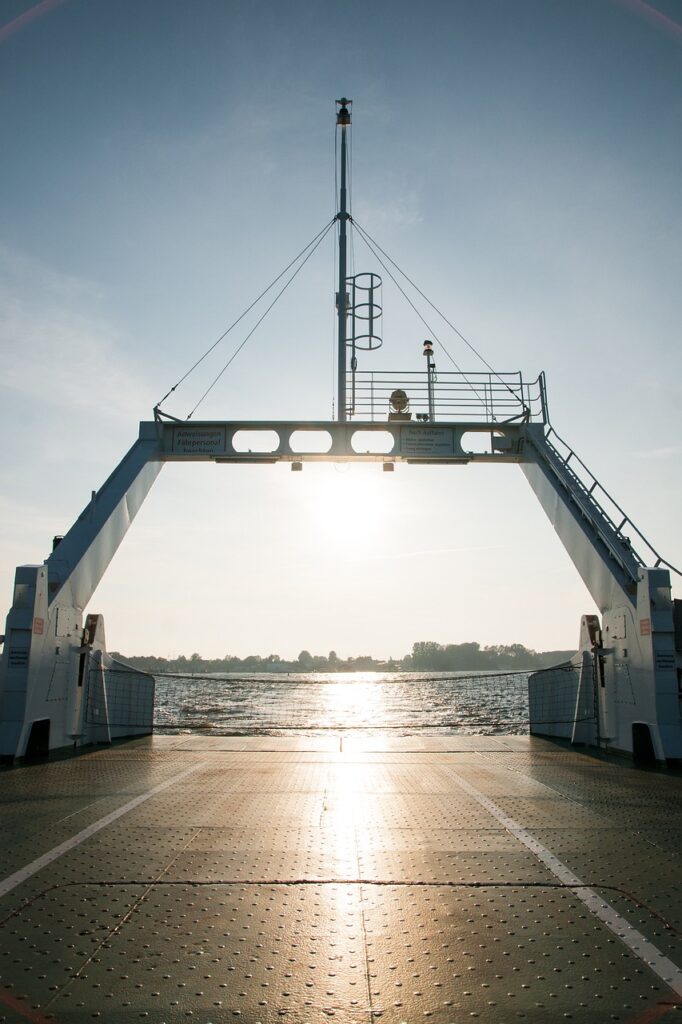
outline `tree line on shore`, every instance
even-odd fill
[[[266,656],[250,655],[244,658],[228,655],[221,658],[207,659],[194,652],[189,658],[183,655],[170,659],[154,656],[127,656],[113,651],[113,657],[142,670],[155,673],[169,673],[192,674],[250,672],[260,673],[277,672],[396,671],[481,671],[530,670],[548,667],[565,661],[574,655],[575,650],[561,650],[537,652],[520,644],[481,646],[476,642],[442,645],[432,641],[421,641],[413,644],[411,653],[396,659],[380,660],[368,655],[340,658],[333,650],[327,655],[315,655],[303,649],[295,660],[287,660],[274,653]]]

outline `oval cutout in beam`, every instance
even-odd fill
[[[290,436],[289,443],[292,452],[296,454],[305,454],[326,453],[330,451],[332,444],[332,437],[328,430],[294,430]]]
[[[489,430],[486,431],[468,431],[461,436],[461,447],[466,454],[492,454],[492,447],[491,434]]]
[[[272,453],[277,451],[280,445],[280,438],[276,431],[270,429],[256,430],[258,429],[237,430],[232,438],[232,444],[236,453]]]
[[[358,430],[353,433],[351,439],[351,444],[353,451],[359,454],[390,454],[393,450],[395,443],[395,438],[391,432],[384,430]]]

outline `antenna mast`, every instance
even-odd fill
[[[347,417],[346,390],[347,305],[347,223],[349,219],[347,208],[347,130],[351,123],[350,108],[352,101],[345,98],[336,101],[337,106],[336,123],[341,132],[341,143],[340,158],[341,162],[339,208],[337,215],[339,223],[339,273],[337,299],[338,329],[338,394],[337,417],[340,422],[345,422]]]

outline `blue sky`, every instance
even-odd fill
[[[155,402],[334,213],[334,98],[353,97],[353,211],[356,218],[413,277],[497,369],[547,373],[552,421],[666,557],[680,565],[682,185],[682,14],[679,3],[630,0],[494,0],[357,4],[147,0],[65,0],[40,4],[5,0],[0,7],[0,110],[4,137],[0,207],[0,413],[5,440],[1,502],[0,591],[9,603],[14,565],[41,560],[126,451]],[[296,653],[301,650],[402,655],[415,640],[521,642],[539,648],[572,646],[592,602],[516,467],[400,468],[390,478],[369,467],[235,468],[166,466],[97,593],[91,610],[105,613],[110,646],[131,653]],[[329,238],[202,407],[201,415],[219,418],[328,418],[333,396],[333,248]],[[423,328],[387,284],[383,348],[365,368],[420,369]],[[167,408],[185,416],[211,377],[197,373]],[[454,337],[446,340],[454,358],[468,369],[480,368]],[[379,269],[356,239],[356,270]],[[216,370],[232,351],[227,343],[207,368]]]

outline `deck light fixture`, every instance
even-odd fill
[[[396,412],[402,413],[406,411],[409,404],[409,400],[406,392],[402,389],[396,389],[391,393],[389,401],[391,408]]]

